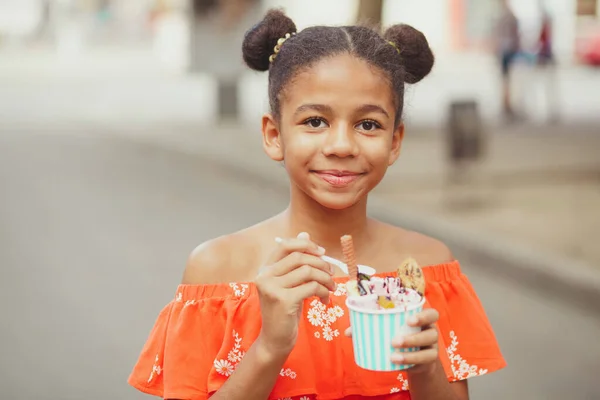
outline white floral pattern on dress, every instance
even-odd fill
[[[248,284],[229,283],[229,285],[233,290],[235,296],[240,297],[244,296],[249,286]]]
[[[233,329],[232,334],[234,338],[234,347],[229,351],[227,359],[214,360],[214,367],[217,373],[229,377],[234,371],[237,366],[246,353],[241,350],[241,345],[242,339],[237,332]]]
[[[409,389],[409,385],[408,381],[404,375],[403,373],[400,373],[397,378],[401,384],[402,384],[400,388],[397,387],[393,387],[390,391],[390,393],[397,393],[403,391],[408,391]]]
[[[331,325],[335,323],[338,319],[344,315],[344,311],[340,306],[336,305],[329,308],[317,299],[315,299],[310,303],[310,307],[307,313],[307,319],[311,325],[322,328],[320,333],[319,331],[314,332],[315,338],[319,339],[321,337],[327,341],[332,341],[334,338],[339,337],[340,333],[338,329],[333,329]]]
[[[157,354],[155,359],[155,363],[154,364],[148,380],[148,384],[149,383],[156,377],[162,374],[162,369],[159,362],[159,355]]]
[[[176,296],[176,301],[178,302],[182,302],[182,293],[180,292],[178,292]]]
[[[242,338],[240,338],[238,333],[234,330],[233,333],[234,340],[235,342],[234,347],[228,354],[228,360],[233,363],[236,364],[240,362],[244,356],[246,352],[241,351],[241,344]]]
[[[227,359],[215,359],[213,363],[215,369],[218,374],[228,377],[232,375],[238,365],[246,354],[241,348],[242,339],[238,333],[233,329],[232,334],[234,341],[234,345],[228,354]],[[282,368],[279,375],[283,377],[288,377],[291,379],[296,379],[297,373],[289,368]]]
[[[338,283],[336,287],[336,291],[332,293],[334,294],[333,295],[338,297],[342,296],[347,295],[347,291],[346,284],[344,283]]]
[[[215,360],[214,363],[214,367],[217,373],[218,373],[227,377],[229,377],[234,371],[236,366],[225,359],[220,359],[222,360]]]
[[[451,363],[451,367],[453,375],[456,380],[461,380],[488,373],[487,369],[480,368],[476,365],[471,365],[458,354],[457,350],[459,342],[457,336],[454,331],[450,331],[449,334],[451,339],[451,343],[446,350]]]
[[[189,306],[192,305],[198,304],[196,300],[187,300],[184,305],[184,308]]]
[[[291,379],[296,379],[297,375],[296,372],[295,372],[289,368],[282,368],[280,372],[280,376],[284,377],[288,377]]]

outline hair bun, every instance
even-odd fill
[[[417,83],[430,73],[434,63],[434,56],[430,48],[427,40],[424,34],[411,26],[404,24],[398,24],[387,29],[384,35],[384,38],[394,43],[399,50],[402,60],[402,64],[405,70],[405,82],[410,84]]]
[[[273,9],[268,11],[263,20],[246,32],[242,46],[242,50],[244,62],[253,70],[262,71],[267,71],[270,65],[269,58],[273,53],[278,40],[287,34],[296,32],[296,26],[294,22],[280,10]]]

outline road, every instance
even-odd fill
[[[254,223],[285,207],[287,194],[219,168],[197,157],[103,135],[78,136],[21,132],[17,135],[4,130],[0,135],[0,282],[2,326],[0,331],[1,355],[0,361],[2,397],[18,400],[54,399],[146,399],[126,385],[126,379],[157,314],[171,298],[180,279],[186,256],[198,242]],[[600,316],[573,307],[556,294],[529,291],[526,287],[477,269],[478,260],[469,254],[457,254],[483,302],[509,365],[504,371],[471,380],[472,399],[500,400],[513,399],[599,399],[600,391],[596,376],[600,368]]]

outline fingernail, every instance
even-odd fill
[[[392,345],[395,347],[401,347],[404,343],[405,342],[404,338],[400,337],[393,340]]]
[[[308,233],[304,232],[302,232],[298,234],[297,238],[300,239],[308,239],[310,238]]]
[[[407,320],[408,324],[414,325],[418,323],[418,318],[414,316],[411,317]]]
[[[275,237],[275,242],[279,244],[281,244],[283,241],[284,240],[280,237]]]
[[[330,273],[331,274],[333,275],[335,271],[335,267],[333,265],[329,265]]]
[[[325,253],[325,249],[323,247],[319,246],[317,251],[319,251],[317,252],[321,255],[324,255]]]

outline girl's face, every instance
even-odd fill
[[[283,161],[293,184],[305,194],[327,208],[340,210],[350,207],[362,200],[382,179],[388,167],[398,159],[404,126],[394,127],[395,109],[392,90],[383,73],[363,60],[345,54],[331,58],[327,58],[295,76],[286,88],[282,98],[279,124],[270,114],[263,117],[263,136],[265,149],[273,160]]]

